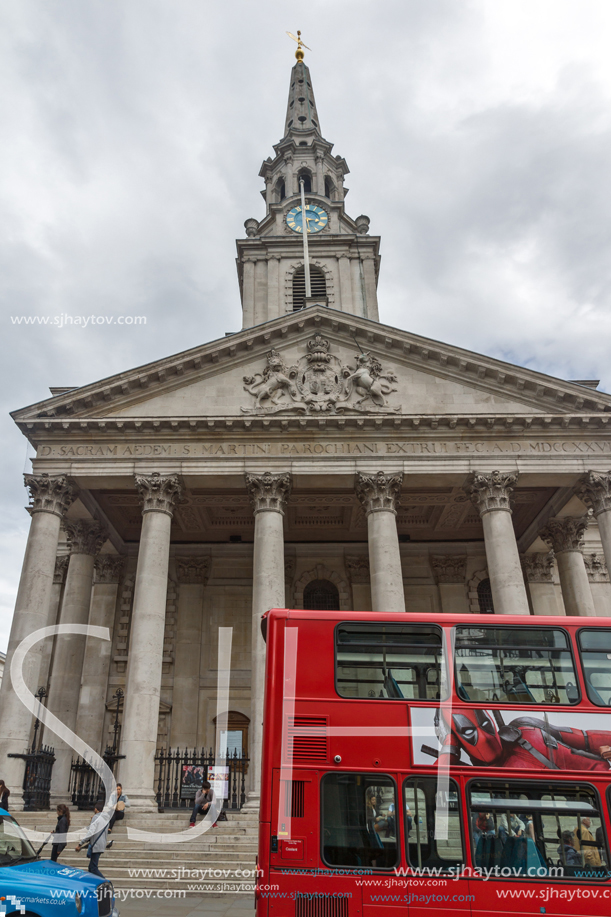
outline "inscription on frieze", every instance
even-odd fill
[[[38,447],[37,458],[102,459],[149,458],[154,457],[183,459],[225,456],[229,457],[296,456],[346,456],[391,455],[395,457],[441,455],[526,455],[530,456],[567,455],[611,456],[611,440],[591,441],[556,441],[534,440],[510,441],[497,440],[475,441],[412,440],[396,441],[351,441],[323,440],[303,442],[295,441],[251,442],[227,441],[215,438],[207,441],[148,443],[79,443],[44,445]]]

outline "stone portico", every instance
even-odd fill
[[[29,487],[31,523],[0,696],[0,762],[17,809],[24,761],[6,755],[24,750],[30,740],[33,719],[14,692],[9,671],[13,651],[26,635],[51,623],[88,623],[110,628],[111,642],[71,634],[37,644],[27,658],[24,675],[31,690],[47,686],[50,709],[99,753],[111,741],[117,688],[122,688],[120,779],[135,806],[152,807],[155,748],[215,747],[218,628],[233,627],[229,715],[250,757],[250,805],[257,805],[265,663],[260,616],[275,606],[429,613],[440,621],[446,613],[611,616],[611,398],[592,383],[561,380],[384,325],[378,320],[377,283],[379,239],[368,235],[369,218],[346,216],[343,180],[348,168],[320,135],[315,105],[304,105],[309,72],[300,61],[293,70],[285,137],[261,170],[266,182],[266,218],[248,221],[237,255],[245,326],[237,333],[83,387],[53,390],[53,396],[14,413],[14,420],[36,450]],[[311,261],[326,292],[304,303],[298,274],[302,242],[283,220],[299,200],[298,178],[309,178],[308,198],[329,211],[329,224],[309,243]],[[47,734],[44,740],[56,746],[53,799],[67,797],[71,750]],[[282,259],[287,287],[279,294]]]

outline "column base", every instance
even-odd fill
[[[247,799],[244,805],[241,810],[245,812],[258,812],[260,808],[260,793],[256,793],[252,791],[248,793]]]

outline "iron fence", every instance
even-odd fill
[[[226,786],[226,795],[223,800],[223,809],[240,810],[246,801],[246,775],[248,770],[249,758],[244,754],[240,754],[236,751],[225,758],[216,759],[213,750],[159,749],[155,756],[155,775],[156,797],[159,811],[163,812],[166,808],[173,809],[192,808],[196,791],[201,786],[202,780],[210,779],[210,769],[227,769],[221,772]]]
[[[91,810],[97,801],[105,801],[106,792],[103,780],[94,768],[83,758],[78,757],[71,762],[71,775],[69,792],[71,796],[72,805],[80,809]],[[122,759],[126,756],[116,754],[112,749],[107,748],[102,758],[113,773],[118,760]]]
[[[46,810],[50,809],[50,793],[52,769],[55,761],[54,748],[44,745],[36,748],[36,735],[32,747],[22,754],[9,753],[9,757],[20,758],[26,761],[23,785],[24,811]]]

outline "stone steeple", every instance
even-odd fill
[[[369,218],[363,215],[353,218],[346,213],[344,179],[349,171],[345,158],[332,154],[333,145],[322,136],[310,72],[303,61],[301,47],[296,54],[298,59],[291,72],[284,136],[273,148],[275,155],[264,160],[259,174],[264,180],[266,189],[261,192],[266,204],[266,213],[262,220],[251,218],[245,221],[246,239],[237,240],[237,265],[243,311],[243,328],[258,325],[316,302],[341,311],[378,321],[377,284],[380,262],[380,237],[369,235]],[[303,240],[299,209],[296,224],[289,215],[293,208],[301,208],[300,179],[304,181],[306,206],[316,207],[321,219],[308,234],[309,256],[312,296],[306,301],[304,278]]]

